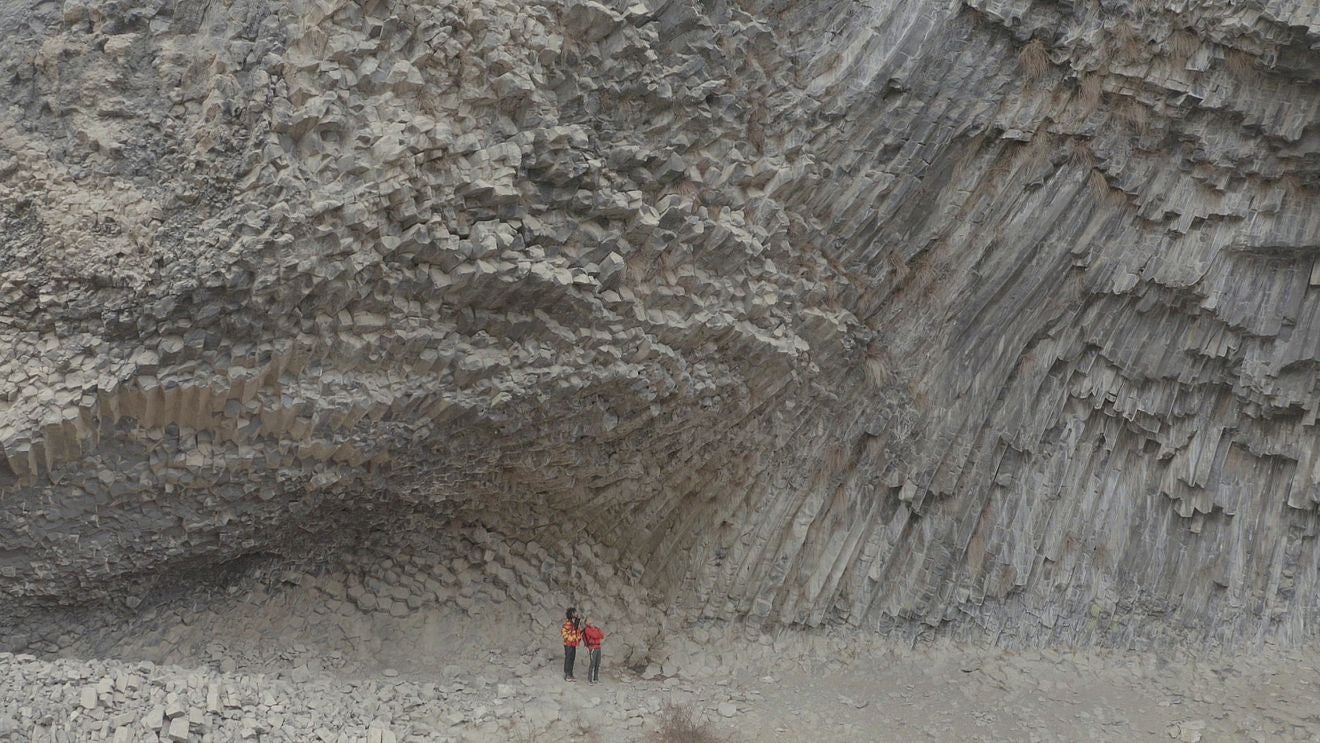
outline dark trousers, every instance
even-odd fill
[[[599,681],[599,670],[601,662],[601,649],[598,648],[589,650],[589,669],[588,678],[589,682]]]
[[[565,679],[573,678],[573,670],[576,651],[576,646],[566,646],[564,648],[565,657],[564,662],[564,675]]]

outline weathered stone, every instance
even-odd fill
[[[189,736],[189,722],[186,718],[180,717],[170,721],[168,728],[168,739],[172,741],[187,741]]]
[[[1295,0],[1175,9],[999,0],[888,3],[472,2],[389,6],[238,1],[198,19],[91,1],[17,6],[0,20],[0,193],[0,624],[44,653],[66,641],[42,630],[71,605],[107,600],[139,613],[149,587],[251,554],[315,557],[356,548],[363,533],[408,539],[411,520],[479,522],[500,539],[588,542],[673,618],[922,635],[934,632],[1018,645],[1062,643],[1223,645],[1308,639],[1318,620],[1320,342],[1314,4]],[[485,565],[450,600],[468,613],[527,595]],[[352,605],[408,621],[422,599],[358,588]]]

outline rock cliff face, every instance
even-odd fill
[[[513,544],[590,544],[582,558],[626,570],[677,618],[971,635],[1005,643],[1232,643],[1313,636],[1320,617],[1320,9],[1307,0],[1126,2],[724,0],[383,2],[0,0],[0,591],[18,612],[140,592],[253,552],[316,559],[352,551],[358,541],[445,523],[486,530]]]

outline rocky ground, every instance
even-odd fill
[[[487,664],[446,664],[443,657],[420,658],[410,672],[388,669],[374,676],[283,670],[267,673],[230,672],[118,660],[40,660],[28,655],[0,654],[0,739],[8,741],[475,741],[652,740],[670,707],[685,710],[709,730],[730,740],[930,741],[1303,741],[1320,739],[1320,657],[1275,649],[1247,656],[1192,660],[1130,654],[985,651],[953,646],[872,649],[848,662],[821,663],[802,653],[810,643],[800,638],[781,647],[782,659],[732,664],[720,672],[646,678],[607,662],[601,685],[561,681],[553,637],[530,664],[492,653]],[[767,657],[764,645],[748,643],[731,658]]]
[[[0,652],[0,741],[371,741],[669,741],[660,730],[676,710],[728,741],[1081,741],[1299,741],[1320,739],[1320,651],[1272,646],[1230,655],[1149,650],[1064,652],[994,649],[926,635],[906,639],[833,631],[762,633],[743,624],[716,621],[676,622],[647,600],[646,592],[589,558],[589,545],[521,544],[468,528],[389,546],[363,544],[352,559],[305,571],[251,563],[224,581],[199,582],[183,590],[160,589],[115,606],[77,612],[63,609],[7,626],[3,642],[20,652]],[[562,681],[558,625],[565,601],[585,608],[608,632],[601,685],[587,685],[582,661],[574,684]],[[552,574],[571,559],[578,587],[543,578],[533,562]]]
[[[935,634],[877,636],[853,631],[757,631],[742,623],[674,620],[628,574],[595,558],[592,544],[517,542],[476,527],[427,528],[428,537],[362,542],[356,552],[324,565],[297,568],[279,560],[245,562],[207,580],[181,578],[108,606],[27,615],[6,625],[0,640],[0,741],[371,741],[653,741],[675,709],[728,741],[946,741],[1317,740],[1320,727],[1320,651],[1266,645],[1252,652],[1170,651],[1138,646],[1123,652],[989,649],[990,641],[966,645]],[[562,681],[558,625],[565,603],[575,603],[608,631],[601,685],[587,685],[581,661],[576,684]]]

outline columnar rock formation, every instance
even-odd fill
[[[1320,207],[1320,11],[1304,0],[1158,2],[691,0],[470,0],[463,3],[230,0],[134,3],[2,1],[0,33],[0,589],[10,607],[65,605],[142,589],[253,552],[319,557],[350,550],[365,533],[406,532],[420,522],[478,525],[519,543],[588,542],[590,558],[630,566],[676,618],[963,633],[1006,643],[1160,641],[1200,645],[1311,637],[1320,618]]]

